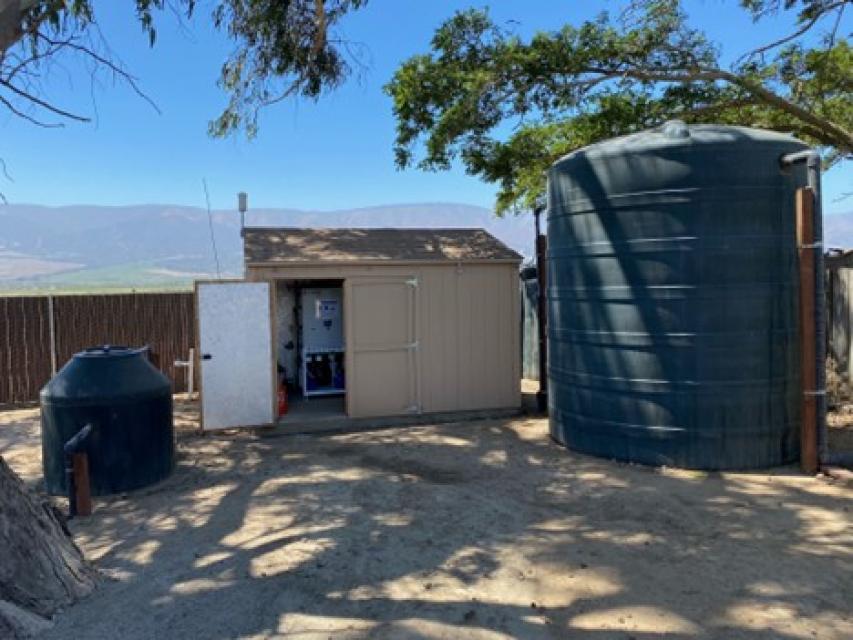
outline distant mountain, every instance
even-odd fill
[[[9,204],[0,206],[0,289],[172,286],[189,283],[193,278],[214,276],[216,271],[210,223],[205,209],[167,205],[148,205],[113,207],[77,205],[60,207]],[[529,215],[498,218],[487,208],[454,203],[425,203],[381,206],[337,211],[309,211],[290,209],[254,209],[247,216],[247,226],[362,227],[483,227],[523,255],[532,255],[532,221]],[[222,275],[239,275],[242,270],[242,249],[239,233],[239,213],[221,210],[212,212],[212,229]]]
[[[193,279],[216,276],[216,269],[207,212],[200,208],[165,205],[110,207],[77,205],[62,207],[9,204],[0,206],[0,290],[43,289],[76,289],[187,286]],[[394,205],[335,211],[310,211],[291,209],[254,209],[247,216],[248,226],[351,227],[483,227],[526,257],[532,255],[532,221],[530,215],[497,217],[487,208],[455,203],[422,203]],[[239,233],[239,214],[233,211],[212,211],[212,226],[222,275],[236,276],[242,272],[242,249]],[[826,215],[824,225],[826,247],[853,248],[853,216],[852,212]]]

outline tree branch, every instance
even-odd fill
[[[674,72],[640,68],[615,69],[599,68],[593,72],[607,74],[611,77],[623,77],[652,82],[669,82],[686,84],[701,81],[723,81],[741,88],[759,98],[764,102],[824,132],[820,139],[824,143],[840,147],[846,153],[853,153],[853,135],[840,126],[818,116],[812,112],[789,101],[763,86],[746,78],[721,69],[711,68],[701,68]]]
[[[283,101],[295,93],[298,89],[298,84],[294,82],[280,94],[272,98],[267,98],[259,102],[255,106],[253,110],[253,120],[257,120],[262,109],[273,105]]]
[[[736,65],[757,55],[760,55],[770,50],[794,40],[806,33],[808,31],[827,14],[835,10],[840,8],[842,14],[845,7],[852,0],[839,0],[823,8],[818,12],[807,22],[800,28],[791,34],[768,44],[746,53],[739,57],[735,63]]]
[[[6,87],[8,90],[22,98],[29,101],[42,108],[63,117],[81,122],[89,122],[90,118],[78,115],[64,109],[55,106],[27,92],[4,80],[0,80],[0,86]],[[8,101],[4,100],[4,103],[9,106]],[[18,116],[20,112],[14,110]]]
[[[691,109],[686,109],[679,111],[679,115],[700,116],[708,114],[712,114],[723,110],[739,108],[749,106],[756,106],[762,104],[756,99],[744,99],[740,100],[733,100],[728,102],[716,104],[711,104]]]
[[[2,104],[16,116],[21,118],[37,126],[45,128],[60,128],[64,126],[62,123],[50,123],[42,121],[18,109],[8,100],[1,95],[0,96],[0,104]]]
[[[834,47],[838,30],[840,26],[843,15],[846,8],[846,5],[842,6],[837,15],[836,19],[835,24],[830,34],[828,44],[829,48]]]
[[[127,83],[137,95],[144,100],[160,115],[163,114],[153,99],[141,90],[137,83],[137,79],[132,75],[114,62],[103,56],[97,53],[87,46],[77,43],[71,38],[59,41],[54,40],[39,31],[36,36],[53,46],[62,47],[66,47],[84,54],[90,57],[98,63],[109,69],[114,75],[119,77]]]
[[[314,54],[316,55],[324,49],[326,45],[327,24],[325,6],[325,0],[315,0],[315,16],[316,32],[314,44]]]

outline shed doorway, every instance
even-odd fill
[[[293,279],[280,279],[275,281],[276,312],[274,321],[275,325],[277,370],[279,390],[286,389],[287,399],[286,411],[282,413],[280,404],[279,424],[286,425],[346,417],[347,385],[343,280]]]

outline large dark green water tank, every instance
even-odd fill
[[[104,346],[77,353],[41,391],[43,469],[47,491],[54,495],[67,493],[63,445],[89,422],[94,426],[87,447],[92,495],[107,495],[141,488],[166,478],[174,468],[175,455],[171,387],[169,380],[149,362],[146,349]]]
[[[747,469],[792,462],[799,457],[799,364],[794,189],[805,184],[805,169],[781,170],[779,160],[783,154],[806,149],[806,145],[787,135],[748,128],[668,122],[660,128],[603,142],[574,152],[555,163],[549,172],[548,253],[550,430],[552,437],[570,448],[590,454],[627,461],[701,469]]]

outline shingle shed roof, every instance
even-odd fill
[[[243,230],[245,262],[247,266],[316,262],[401,261],[446,261],[521,260],[521,256],[483,229],[418,229],[396,228],[365,229],[359,228],[273,228],[247,227]]]

